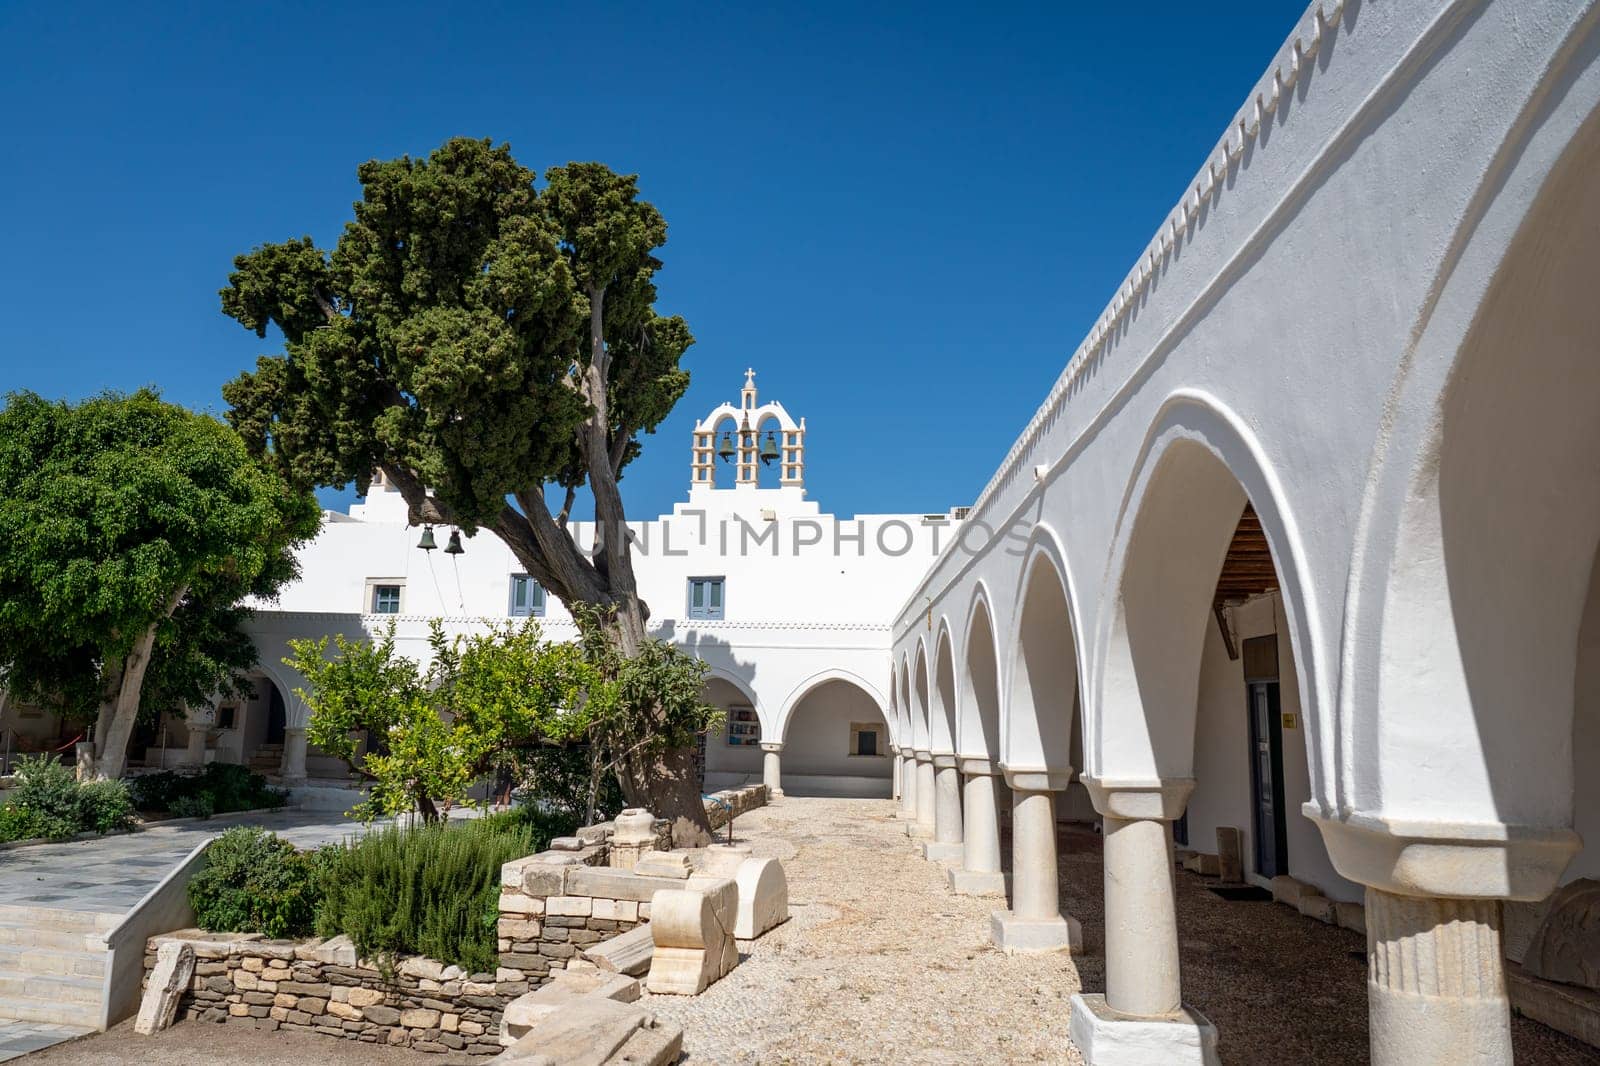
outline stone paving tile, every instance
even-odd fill
[[[9,1061],[91,1032],[90,1029],[57,1024],[25,1021],[0,1017],[0,1062]]]
[[[31,905],[88,912],[125,913],[198,844],[234,825],[254,825],[277,833],[300,848],[336,841],[363,831],[362,825],[331,812],[281,811],[255,815],[225,815],[201,822],[153,826],[141,832],[0,851],[0,900],[8,904]]]

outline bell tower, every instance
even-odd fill
[[[779,491],[794,490],[803,495],[805,421],[796,422],[781,404],[774,401],[760,404],[753,369],[748,368],[737,406],[724,402],[712,410],[693,430],[691,473],[691,492],[717,489],[718,462],[732,467],[734,489],[759,491],[759,473],[762,465],[779,465]]]

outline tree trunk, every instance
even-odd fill
[[[102,706],[97,721],[107,723],[103,740],[97,734],[97,777],[104,779],[120,778],[126,770],[127,748],[138,714],[143,678],[150,661],[158,623],[152,623],[139,638],[122,663],[120,670],[120,683],[112,703]]]

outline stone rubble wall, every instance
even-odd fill
[[[517,994],[499,986],[492,974],[465,974],[460,968],[421,958],[404,959],[388,977],[369,961],[359,960],[347,937],[299,942],[261,940],[255,934],[210,935],[197,930],[185,930],[150,938],[144,963],[147,981],[162,944],[189,941],[196,955],[195,971],[179,1007],[177,1019],[250,1025],[267,1031],[294,1030],[430,1052],[462,1052],[489,1055],[501,1052],[498,1036],[504,1005]]]
[[[576,836],[554,840],[551,849],[503,865],[498,927],[500,960],[496,984],[516,996],[542,986],[563,970],[583,949],[636,927],[650,919],[650,902],[656,891],[686,887],[682,879],[647,876],[609,867],[611,824],[580,828]],[[767,803],[767,788],[762,785],[716,793],[707,799],[706,810],[714,828],[722,828],[729,820]],[[670,827],[661,821],[657,826],[656,848],[663,851],[670,847]]]

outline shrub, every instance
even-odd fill
[[[181,816],[201,815],[201,806],[185,800],[204,800],[206,814],[281,807],[287,803],[288,792],[270,786],[264,777],[239,764],[210,763],[196,773],[179,773],[168,771],[143,776],[134,780],[133,789],[137,808],[148,811],[165,811]],[[179,804],[183,804],[183,814],[179,815]]]
[[[252,827],[236,827],[223,833],[208,849],[206,867],[190,881],[187,892],[199,926],[211,932],[259,932],[273,939],[310,934],[317,906],[317,885],[313,875],[314,861],[274,835]]]
[[[349,935],[361,956],[390,961],[401,955],[418,954],[474,972],[493,972],[497,965],[496,927],[500,868],[504,863],[541,849],[548,839],[539,842],[534,828],[501,817],[404,828],[390,827],[348,844],[325,848],[317,863],[322,900],[317,917],[317,933],[322,936]]]
[[[130,791],[125,782],[120,780],[105,780],[85,783],[79,786],[77,792],[78,822],[82,829],[102,833],[131,829],[134,823],[134,808]]]
[[[12,794],[12,803],[37,814],[45,831],[42,835],[54,838],[70,836],[80,831],[78,792],[80,787],[74,769],[46,755],[22,757],[14,770],[15,784]]]
[[[0,806],[0,843],[41,838],[50,835],[48,823],[44,817],[35,811],[15,805]]]
[[[202,792],[196,794],[179,796],[171,802],[168,811],[175,817],[181,818],[190,817],[208,819],[215,813],[215,806],[211,794]]]

